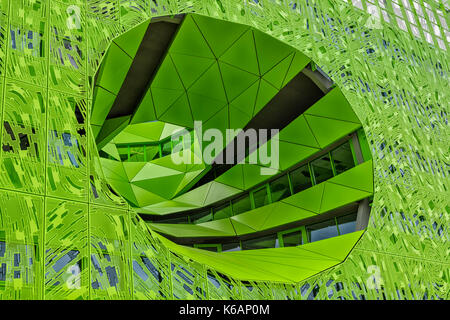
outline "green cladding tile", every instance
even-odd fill
[[[119,91],[131,65],[132,60],[123,50],[119,48],[116,44],[112,43],[108,51],[102,68],[99,75],[98,80],[98,85],[105,89],[114,94],[118,94]]]
[[[307,56],[302,53],[298,51],[294,53],[294,56],[291,62],[289,69],[283,82],[283,86],[285,85],[308,65],[311,61]]]
[[[203,73],[211,67],[214,62],[215,64],[215,59],[211,58],[207,58],[194,56],[190,55],[172,53],[170,56],[185,88],[189,88],[196,80],[200,78]]]
[[[239,164],[237,164],[220,176],[220,177],[216,178],[216,181],[242,190],[245,188],[243,170],[243,165]]]
[[[355,232],[324,240],[315,242],[309,243],[301,247],[302,250],[306,250],[320,254],[327,257],[336,259],[340,261],[346,258],[351,249],[355,246],[356,242],[360,239],[364,231]]]
[[[265,80],[275,87],[275,88],[280,89],[282,88],[284,79],[285,79],[293,58],[294,54],[295,53],[292,53],[281,61],[271,69],[265,74],[264,73],[263,79]]]
[[[322,199],[324,195],[324,183],[322,183],[305,190],[291,196],[281,201],[286,203],[315,213],[319,213],[320,211]]]
[[[162,88],[152,87],[151,89],[153,100],[155,106],[156,114],[158,118],[166,112],[181,96],[185,95],[185,90],[178,90]]]
[[[172,60],[169,56],[168,58],[164,59],[155,76],[152,82],[152,89],[155,88],[175,90],[184,90],[184,87],[179,76]]]
[[[278,93],[278,90],[267,82],[265,80],[261,79],[259,82],[258,94],[257,97],[253,113],[253,117]]]
[[[96,138],[98,148],[102,148],[105,145],[125,128],[128,124],[130,120],[130,116],[122,116],[124,117],[113,118],[106,120]]]
[[[173,42],[170,47],[169,52],[172,53],[189,55],[207,58],[215,58],[212,52],[200,31],[193,20],[191,15],[188,15],[183,21],[181,26]]]
[[[264,76],[267,72],[284,59],[291,53],[294,51],[292,48],[278,40],[263,33],[259,31],[254,31],[255,40],[258,59],[260,70],[260,74]]]
[[[306,146],[296,144],[283,141],[279,141],[280,165],[281,170],[285,170],[289,168],[300,161],[309,157],[316,153],[320,149],[313,148]]]
[[[242,70],[228,64],[219,62],[220,71],[222,78],[228,101],[232,101],[241,94],[248,89],[258,80],[258,76]]]
[[[236,24],[230,24],[224,21],[219,20],[210,18],[205,16],[197,15],[193,15],[193,18],[197,24],[206,40],[208,43],[216,58],[221,57],[224,52],[240,38],[240,37],[249,27],[244,25]]]
[[[186,94],[183,94],[159,117],[161,121],[172,123],[176,123],[183,126],[192,128],[194,124],[193,122],[192,114],[187,96]]]
[[[131,124],[143,123],[146,122],[151,121],[156,119],[155,108],[153,102],[151,91],[152,90],[148,90],[144,96],[137,109],[131,120]]]
[[[373,167],[372,159],[359,165],[328,180],[328,181],[332,183],[349,187],[361,190],[366,192],[373,193]]]
[[[358,129],[362,125],[356,123],[338,120],[322,117],[309,115],[305,115],[305,118],[321,148],[323,148],[327,146],[338,139],[343,137],[348,134],[353,132]]]
[[[350,105],[342,93],[340,89],[336,87],[337,88],[332,89],[329,93],[306,111],[305,114],[335,119],[338,120],[353,122],[359,124],[360,122]]]
[[[227,63],[233,66],[256,75],[259,75],[259,70],[254,41],[253,36],[253,32],[250,30],[248,30],[222,55],[221,55],[219,60]]]
[[[110,110],[115,99],[116,99],[116,95],[115,95],[108,91],[102,88],[97,86],[94,90],[94,98],[95,107],[92,111],[91,118],[91,124],[98,125],[102,125],[106,118],[106,117]]]
[[[262,230],[266,230],[302,220],[316,215],[314,212],[308,211],[283,202],[275,202],[275,208],[272,212],[267,218],[261,228]]]
[[[116,38],[113,42],[117,44],[121,49],[127,53],[130,57],[134,58],[137,52],[141,42],[149,26],[150,20],[148,20],[143,22],[125,34]]]
[[[320,210],[321,213],[327,212],[331,210],[363,199],[371,196],[372,193],[367,192],[356,189],[343,186],[328,182],[322,183],[325,184],[321,207]]]
[[[311,147],[316,148],[320,148],[320,147],[314,135],[305,119],[305,115],[301,115],[294,120],[281,130],[279,134],[279,140],[293,143]]]

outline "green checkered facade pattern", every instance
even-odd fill
[[[448,52],[447,5],[445,1],[404,0],[400,1],[249,1],[222,0],[208,1],[154,1],[134,0],[99,1],[1,0],[0,5],[0,95],[1,99],[0,204],[0,299],[448,299],[449,267],[448,219],[449,215]],[[374,184],[374,197],[369,225],[348,256],[330,257],[344,262],[330,264],[329,268],[300,281],[261,281],[232,276],[203,260],[189,257],[152,231],[123,198],[111,190],[104,173],[96,143],[92,115],[94,76],[112,40],[153,17],[173,15],[181,13],[194,13],[250,26],[295,48],[312,60],[333,79],[349,102],[362,124],[372,153]]]

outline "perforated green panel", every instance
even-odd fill
[[[0,94],[1,98],[0,205],[0,298],[5,299],[168,299],[179,298],[212,299],[390,299],[449,299],[448,225],[449,207],[448,150],[448,8],[443,1],[388,1],[384,2],[331,0],[327,1],[266,1],[203,0],[185,1],[97,0],[62,2],[44,0],[0,1]],[[151,17],[171,15],[192,12],[253,27],[295,48],[313,60],[339,87],[362,123],[372,153],[374,170],[374,199],[369,226],[344,262],[298,283],[284,283],[278,278],[269,279],[255,275],[249,283],[241,281],[248,275],[242,270],[232,270],[227,283],[209,259],[184,258],[156,237],[123,199],[108,187],[96,148],[95,140],[104,119],[101,114],[91,115],[93,98],[107,105],[117,89],[117,82],[104,84],[111,93],[92,90],[95,72],[102,61],[133,54],[132,43],[126,53],[111,45],[112,40]],[[237,27],[222,37],[224,45],[247,28]],[[281,80],[269,75],[260,82],[277,88]],[[204,58],[209,59],[220,53],[203,46]],[[271,58],[269,49],[262,68],[269,68]],[[255,66],[245,64],[243,73],[255,71]],[[196,35],[186,35],[184,41],[195,43]],[[126,76],[127,64],[115,66]],[[190,52],[173,52],[175,65],[176,57]],[[111,55],[103,56],[108,47],[113,48]],[[255,104],[256,111],[267,101]],[[205,65],[207,61],[196,60],[197,65]],[[140,119],[155,115],[139,114]],[[234,52],[227,59],[234,60]]]

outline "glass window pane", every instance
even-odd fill
[[[271,234],[273,235],[270,235],[258,238],[242,241],[242,249],[245,250],[257,249],[270,248],[278,248],[279,246],[278,238],[277,238],[276,234]]]
[[[302,235],[300,230],[299,230],[288,233],[282,235],[282,236],[284,247],[288,247],[301,245],[302,243]]]
[[[256,208],[270,204],[266,186],[263,187],[263,188],[254,192],[253,191],[253,196],[255,204],[255,208]]]
[[[159,158],[159,147],[157,146],[146,146],[145,150],[146,156],[147,161],[150,161],[154,159]]]
[[[235,215],[251,210],[251,204],[249,194],[248,194],[243,197],[236,200],[232,202],[233,210],[233,215]]]
[[[357,213],[352,214],[341,217],[338,217],[337,220],[339,230],[340,234],[341,235],[353,232],[356,230],[356,224]]]
[[[334,164],[336,171],[337,174],[339,174],[354,167],[355,165],[352,153],[351,151],[350,142],[347,142],[342,145],[336,149],[331,152]]]
[[[187,224],[188,222],[187,216],[183,216],[181,217],[171,218],[160,220],[154,221],[154,223],[162,223],[179,224]]]
[[[307,164],[297,169],[290,173],[291,177],[291,182],[293,186],[293,190],[294,194],[304,190],[312,186],[310,174]]]
[[[226,243],[222,244],[222,252],[240,251],[241,249],[240,245],[237,241],[236,243]]]
[[[211,210],[206,210],[204,211],[190,215],[190,222],[196,224],[206,222],[213,220],[213,214],[212,216]]]
[[[328,155],[329,154],[325,154],[322,158],[314,160],[311,164],[312,169],[315,177],[316,184],[318,184],[329,179],[333,177],[333,174],[330,159]]]
[[[201,249],[214,252],[218,252],[219,251],[218,248],[219,245],[215,244],[203,244],[201,245],[200,245],[195,246],[199,249]]]
[[[144,159],[143,146],[137,146],[133,147],[130,147],[130,161],[136,162],[140,162],[144,161]]]
[[[291,195],[289,186],[288,177],[289,176],[285,175],[283,176],[282,176],[276,180],[270,183],[270,186],[272,198],[272,202],[280,201],[281,200]]]
[[[162,146],[162,157],[166,156],[171,154],[171,141],[169,141],[165,143]]]
[[[335,221],[336,220],[332,219],[331,220],[308,226],[306,228],[308,236],[309,242],[313,242],[333,237],[338,236],[338,232]]]
[[[222,219],[224,218],[231,217],[232,215],[231,207],[228,202],[225,204],[217,208],[215,208],[213,209],[214,215],[214,220]]]

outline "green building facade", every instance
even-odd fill
[[[1,99],[0,202],[0,299],[449,299],[448,219],[449,215],[448,55],[449,41],[447,1],[268,1],[203,0],[199,1],[118,0],[100,1],[0,0],[0,95]],[[207,129],[280,128],[280,132],[244,154],[246,160],[270,143],[279,145],[279,164],[275,169],[266,163],[209,164],[199,157],[207,147],[200,143],[194,120]],[[172,157],[179,149],[170,134],[186,128],[188,158],[195,162],[176,165]]]

